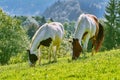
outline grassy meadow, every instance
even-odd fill
[[[87,56],[87,58],[80,57],[79,59],[75,61],[71,61],[71,59],[70,57],[58,58],[58,62],[54,63],[51,63],[43,62],[44,60],[42,59],[42,64],[41,66],[37,64],[36,65],[35,67],[29,67],[28,62],[22,63],[13,64],[9,65],[0,66],[0,80],[120,80],[120,50],[118,49],[116,50],[107,51],[103,52],[100,52],[93,56],[91,56],[90,52]]]

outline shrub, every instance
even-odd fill
[[[8,60],[9,62],[11,56],[14,56],[18,54],[19,53],[23,53],[26,49],[28,45],[29,41],[28,42],[28,38],[25,32],[20,25],[20,22],[18,20],[14,19],[7,15],[0,9],[0,64],[4,64],[8,63]]]

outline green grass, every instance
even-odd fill
[[[75,61],[67,60],[71,58],[69,57],[59,58],[57,63],[46,64],[44,62],[43,65],[39,66],[38,64],[34,67],[29,67],[28,63],[27,62],[25,63],[12,64],[10,65],[0,66],[0,80],[120,80],[120,50],[112,50],[110,51],[100,52],[93,56],[90,56],[90,54],[87,55],[87,58],[81,58]]]

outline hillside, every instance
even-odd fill
[[[105,6],[106,6],[108,0],[61,0],[63,1],[58,1],[56,2],[48,8],[47,8],[43,14],[45,17],[49,18],[53,18],[54,20],[62,22],[67,21],[77,20],[77,19],[81,13],[88,13],[96,15],[99,19],[100,18],[104,17],[105,10]]]
[[[78,60],[74,61],[68,60],[69,57],[59,58],[57,63],[50,63],[52,64],[43,63],[43,65],[39,66],[40,65],[36,65],[36,67],[30,68],[27,63],[20,63],[11,65],[1,66],[0,67],[0,80],[119,80],[120,78],[119,73],[120,75],[120,50],[118,49],[119,50],[114,50],[102,52],[100,52],[94,56],[90,56],[90,53],[87,58],[82,58]],[[42,60],[43,62],[43,59]]]
[[[38,15],[42,14],[44,10],[55,2],[57,0],[0,0],[0,8],[1,8],[6,12],[11,15]]]
[[[50,7],[46,9],[47,10],[43,13],[43,17],[44,16],[48,18],[53,18],[54,20],[62,22],[63,21],[70,21],[68,20],[72,21],[70,20],[76,20],[76,19],[79,15],[80,13],[81,15],[82,11],[80,7],[79,2],[76,0],[70,0],[68,1],[60,1],[62,2],[59,1],[55,3]]]
[[[45,18],[49,18],[51,17],[56,20],[59,21],[67,21],[76,20],[77,18],[82,12],[94,14],[98,17],[102,18],[105,10],[105,7],[108,1],[109,0],[24,0],[26,1],[22,0],[0,0],[0,8],[1,8],[10,15],[22,15],[26,16],[31,15],[33,16],[38,15],[43,15],[47,17]]]

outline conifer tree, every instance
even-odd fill
[[[105,19],[106,17],[106,22],[105,22],[107,27],[106,30],[106,36],[105,43],[106,41],[105,46],[109,49],[110,49],[114,48],[118,46],[117,41],[117,36],[118,36],[117,32],[119,25],[117,25],[118,16],[118,12],[117,12],[118,10],[118,6],[117,6],[119,2],[117,1],[119,0],[110,0],[106,8]]]
[[[117,28],[116,29],[117,39],[116,37],[117,46],[119,46],[120,48],[120,0],[117,0],[117,5],[116,3],[117,8],[117,12],[116,16],[117,14],[116,24]]]

